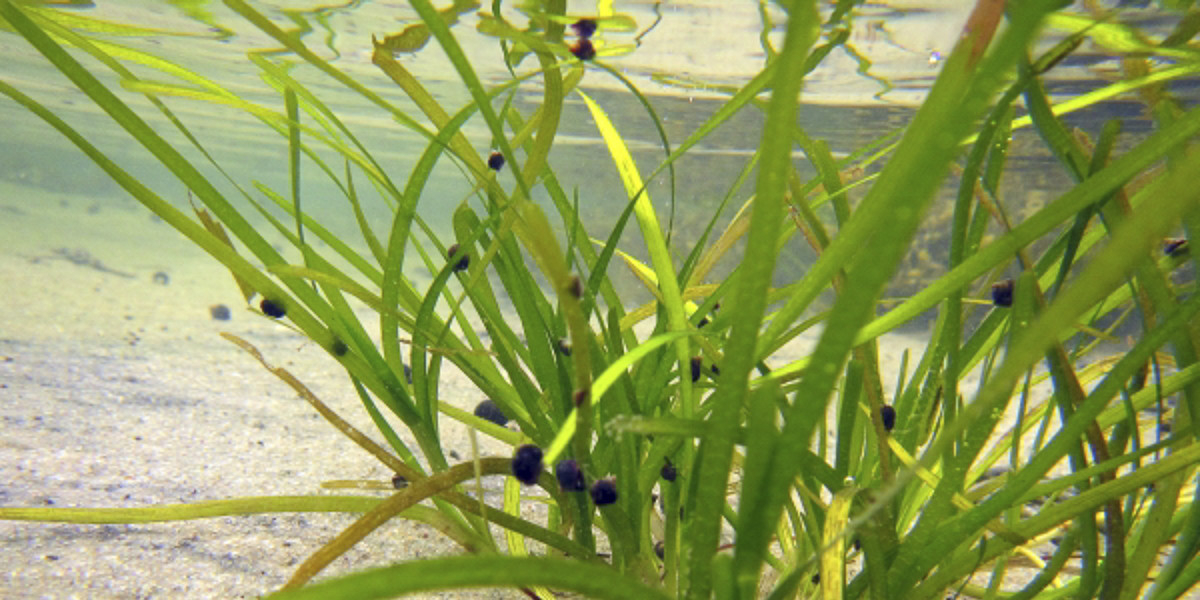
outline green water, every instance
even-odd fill
[[[273,361],[297,372],[326,399],[342,400],[345,414],[361,413],[339,370],[321,352],[280,324],[247,312],[228,273],[133,201],[55,132],[5,98],[0,103],[0,276],[8,289],[0,306],[0,371],[6,391],[3,477],[13,483],[0,492],[5,505],[142,505],[264,493],[312,493],[324,480],[347,476],[384,480],[391,475],[364,466],[332,433],[276,381],[215,335],[230,330],[261,345]],[[227,597],[254,595],[282,584],[293,565],[283,561],[316,549],[287,548],[295,539],[329,539],[339,522],[304,517],[298,530],[268,531],[270,545],[229,547],[229,523],[103,530],[91,535],[48,526],[4,525],[0,538],[10,546],[0,596],[45,595],[88,587],[124,597]],[[780,17],[770,3],[714,2],[617,2],[615,8],[637,20],[637,32],[610,35],[606,42],[635,48],[610,62],[648,93],[674,145],[696,130],[722,103],[716,87],[743,84],[764,63],[763,39],[778,44],[781,29],[763,23]],[[959,34],[965,0],[868,4],[859,17],[868,23],[850,46],[873,64],[864,74],[853,55],[837,54],[809,78],[799,119],[810,136],[825,140],[839,157],[904,126],[938,70],[937,58]],[[193,37],[156,35],[118,40],[169,58],[260,104],[281,111],[283,100],[263,84],[244,53],[274,45],[217,3],[147,2],[105,2],[78,14],[197,34]],[[661,175],[648,187],[664,224],[672,221],[675,256],[683,257],[760,142],[762,118],[752,107],[730,121],[677,164],[675,183]],[[15,36],[0,32],[0,78],[37,96],[165,198],[186,207],[186,190]],[[400,106],[412,106],[369,62],[370,36],[395,33],[414,20],[404,3],[362,2],[286,14],[278,8],[297,2],[255,3],[282,27],[306,25],[305,43]],[[286,142],[243,112],[193,101],[167,100],[241,186],[257,181],[286,192]],[[606,151],[578,98],[570,97],[552,163],[566,190],[576,194],[591,235],[603,237],[626,200]],[[309,67],[300,64],[293,73],[335,109],[385,164],[394,178],[402,183],[425,142]],[[1014,212],[1048,201],[1068,186],[1068,179],[1031,132],[1016,132],[1001,195]],[[602,72],[591,70],[583,87],[603,105],[631,146],[644,174],[655,168],[664,153],[641,106]],[[928,226],[890,294],[905,294],[942,269],[948,195],[931,210]],[[1116,68],[1112,60],[1086,46],[1052,73],[1051,91],[1063,95],[1100,87]],[[420,211],[439,235],[448,235],[449,213],[470,194],[457,168],[443,164],[421,202]],[[358,239],[346,203],[309,162],[304,165],[304,206],[335,230]],[[453,111],[468,100],[439,49],[432,46],[402,61]],[[1150,126],[1133,99],[1118,99],[1068,117],[1068,123],[1094,135],[1109,117],[1126,117],[1118,151],[1134,143]],[[495,41],[474,32],[475,17],[467,14],[454,29],[489,84],[506,80]],[[813,260],[812,252],[797,235],[780,260],[779,280],[791,280]],[[373,551],[377,560],[427,552],[409,537],[385,536],[396,546]],[[377,232],[386,231],[392,217],[388,205],[373,197],[366,207]],[[468,409],[479,400],[477,389],[443,387],[443,397]],[[239,586],[189,589],[197,574],[216,579],[225,569]],[[638,298],[639,284],[616,262],[610,270],[630,298]],[[525,115],[537,105],[540,88],[530,83],[515,100]],[[884,340],[884,371],[893,375],[903,349]],[[481,124],[471,122],[466,135],[483,152],[491,143]],[[208,311],[219,303],[232,307],[233,320],[215,322]],[[620,247],[642,257],[640,235],[631,231]],[[246,208],[212,166],[202,166],[226,194]],[[743,187],[719,223],[724,224],[753,190]],[[183,141],[160,117],[151,120],[175,145]],[[595,11],[595,2],[571,2],[572,13]],[[135,95],[117,90],[141,110],[149,106]],[[1153,25],[1154,12],[1129,13]],[[802,154],[795,155],[801,173],[811,173]],[[728,271],[736,255],[714,272],[714,279]],[[275,528],[273,517],[248,527]],[[1195,88],[1179,88],[1191,104]]]
[[[949,50],[965,17],[968,2],[926,0],[869,4],[858,12],[854,37],[807,79],[800,120],[810,136],[827,141],[837,158],[903,127],[937,73],[939,56]],[[780,43],[782,14],[772,3],[692,2],[617,2],[614,9],[635,19],[637,31],[599,35],[608,48],[624,48],[627,53],[606,60],[650,96],[673,145],[682,141],[722,104],[721,87],[744,84],[764,64],[764,45]],[[273,49],[276,44],[218,3],[124,1],[76,10],[77,14],[188,34],[114,37],[113,41],[160,55],[213,80],[251,102],[282,111],[282,97],[263,83],[245,53]],[[674,181],[663,173],[648,188],[664,226],[672,226],[673,250],[682,261],[754,152],[761,135],[761,113],[748,108],[721,128],[676,165]],[[403,3],[354,2],[338,7],[305,8],[294,3],[257,3],[281,28],[303,27],[305,44],[397,105],[419,113],[370,61],[371,37],[399,32],[416,17]],[[186,203],[185,189],[38,56],[16,35],[0,34],[0,77],[32,92],[165,198]],[[123,194],[93,164],[41,122],[8,100],[0,102],[0,178],[51,191],[91,197],[100,204],[123,201]],[[257,181],[287,196],[286,141],[243,111],[170,97],[167,101],[238,184],[252,191]],[[576,195],[591,236],[604,238],[626,200],[606,150],[578,97],[569,97],[552,163],[565,190]],[[335,110],[402,184],[425,143],[356,94],[301,63],[292,72]],[[1066,187],[1066,176],[1029,131],[1016,132],[1002,195],[1015,211],[1028,204],[1041,204]],[[604,106],[630,145],[644,175],[662,160],[664,151],[642,106],[609,75],[595,68],[583,80],[583,87]],[[337,190],[311,163],[304,164],[304,208],[359,247],[353,216]],[[449,215],[471,192],[457,168],[443,160],[421,201],[420,212],[438,235],[449,236]],[[435,43],[400,60],[451,110],[468,103],[467,94]],[[1101,86],[1115,68],[1115,62],[1085,45],[1051,74],[1049,90],[1075,94]],[[496,40],[475,32],[476,15],[467,13],[453,29],[485,82],[498,83],[508,80]],[[1069,117],[1068,122],[1094,135],[1111,116],[1126,117],[1122,147],[1132,144],[1149,125],[1134,101],[1117,99]],[[938,273],[943,251],[939,238],[950,187],[925,232],[926,251],[914,253],[894,293],[903,293]],[[122,95],[200,166],[233,199],[238,193],[141,98],[125,91]],[[798,235],[780,261],[780,280],[791,280],[814,259],[812,251]],[[378,232],[385,232],[391,221],[391,208],[366,189],[368,216]],[[516,104],[528,115],[540,99],[540,86],[529,82],[516,95]],[[482,152],[490,146],[490,136],[477,118],[463,130]],[[739,189],[717,223],[721,228],[753,190]],[[643,258],[639,235],[630,229],[621,248]],[[595,2],[570,2],[569,13],[595,14]],[[1153,10],[1127,12],[1153,30]],[[169,79],[149,69],[134,69],[152,81]],[[802,154],[795,157],[801,173],[812,173]],[[736,255],[713,273],[718,277],[731,268]],[[341,170],[335,154],[325,152],[335,170]],[[640,291],[631,279],[627,290]]]

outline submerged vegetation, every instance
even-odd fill
[[[0,0],[4,35],[21,37],[184,184],[197,201],[192,215],[156,194],[41,101],[0,78],[0,91],[57,129],[141,203],[229,269],[246,298],[324,348],[342,366],[378,431],[359,432],[247,341],[226,335],[314,406],[329,422],[396,473],[387,497],[321,494],[122,509],[0,508],[0,518],[85,523],[144,522],[269,512],[342,511],[362,516],[299,566],[279,598],[376,598],[447,587],[510,586],[542,599],[561,591],[606,598],[1114,598],[1178,598],[1200,581],[1200,506],[1195,502],[1200,406],[1200,296],[1185,275],[1200,258],[1185,243],[1200,232],[1199,154],[1200,108],[1181,105],[1168,84],[1200,71],[1200,14],[1188,1],[1162,1],[1174,29],[1157,37],[1088,2],[1072,9],[1059,0],[979,1],[912,122],[841,159],[796,123],[805,77],[850,37],[860,1],[781,0],[778,23],[764,25],[765,64],[679,144],[669,142],[651,99],[605,61],[626,50],[604,38],[639,25],[601,1],[593,14],[566,14],[564,1],[412,3],[419,21],[375,42],[371,60],[411,101],[412,112],[350,75],[244,0],[224,2],[283,49],[247,56],[281,98],[278,108],[256,103],[170,61],[111,41],[128,29],[39,4]],[[760,143],[692,250],[673,258],[646,182],[675,176],[675,164],[741,110],[765,114]],[[248,112],[287,142],[290,190],[209,180],[223,157],[208,153],[171,106],[205,101]],[[609,231],[580,219],[577,202],[550,162],[567,98],[582,99],[623,183],[624,209]],[[409,562],[311,583],[324,567],[391,518],[426,522],[462,546],[465,555]],[[296,61],[331,78],[424,141],[412,171],[390,169],[292,70]],[[1011,131],[1031,124],[1074,185],[1044,206],[1020,213],[1005,205],[1001,183]],[[945,273],[899,303],[880,304],[933,200],[952,175],[956,188]],[[591,79],[613,79],[638,99],[662,138],[659,164],[636,164],[617,123],[582,86]],[[1120,57],[1121,74],[1108,86],[1052,104],[1042,77],[1084,44]],[[1065,126],[1061,114],[1121,94],[1137,94],[1156,127],[1119,153],[1119,119],[1093,137]],[[340,190],[359,227],[357,239],[340,239],[301,205],[300,165],[315,166]],[[453,213],[454,241],[446,245],[421,217],[431,174],[440,161],[454,164],[473,191]],[[877,338],[932,310],[937,312],[928,345],[898,373],[881,372]],[[439,440],[439,419],[452,418],[514,447],[513,454],[451,463]],[[443,52],[471,100],[446,107],[396,56]],[[486,87],[455,37],[468,13],[508,68],[509,81]],[[448,361],[491,399],[471,415],[439,397],[439,374]],[[775,269],[785,243],[800,235],[819,255],[807,271],[781,283]],[[628,266],[654,297],[638,307],[618,293],[609,271]],[[188,142],[175,147],[128,100],[140,93]],[[461,485],[490,475],[506,479],[502,506],[489,506]],[[775,360],[788,342],[818,331],[816,347],[798,361]],[[393,216],[382,236],[364,217],[364,205],[380,201]],[[1091,352],[1119,331],[1131,341],[1116,357]],[[521,516],[521,500],[535,495],[548,507],[540,521]],[[741,254],[731,274],[715,279],[712,267],[736,247]],[[434,276],[420,287],[404,270],[414,255]],[[247,217],[289,241],[289,261]],[[617,248],[626,227],[639,230],[644,249]],[[491,139],[467,139],[464,124],[484,123]],[[522,112],[516,94],[538,94],[537,107]],[[99,71],[112,71],[123,90],[103,83]],[[379,324],[359,318],[366,306]]]

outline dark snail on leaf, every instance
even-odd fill
[[[660,474],[663,479],[669,482],[675,481],[678,473],[676,468],[669,459],[665,459],[662,467],[660,471]]]
[[[505,426],[508,423],[509,419],[494,401],[489,399],[481,402],[474,408],[474,415],[501,426]]]
[[[282,304],[276,302],[265,297],[260,303],[260,308],[262,312],[268,316],[275,318],[282,318],[286,315],[286,311]]]
[[[488,156],[487,164],[489,168],[495,171],[499,171],[505,164],[505,157],[499,152],[494,151]]]
[[[456,272],[460,272],[465,270],[469,267],[470,255],[464,253],[451,269]],[[456,243],[450,246],[447,250],[447,258],[453,260],[459,251],[459,245]]]
[[[517,448],[512,459],[512,473],[518,480],[527,485],[532,485],[536,483],[542,471],[543,465],[543,451],[535,445],[527,444]]]
[[[1188,240],[1185,238],[1167,238],[1163,244],[1163,251],[1167,256],[1178,257],[1187,254],[1188,248]]]
[[[588,18],[581,18],[570,26],[573,31],[581,38],[586,39],[590,38],[598,28],[598,24],[594,19]]]
[[[584,288],[582,282],[578,276],[573,276],[568,283],[567,291],[572,297],[578,299],[582,297]]]
[[[556,477],[562,489],[569,492],[582,491],[586,489],[584,474],[574,459],[565,459],[557,463],[555,470]]]
[[[590,490],[590,494],[593,501],[597,506],[603,506],[615,503],[617,499],[617,490],[614,482],[610,479],[600,479],[593,484]]]
[[[887,431],[892,431],[895,425],[896,413],[895,408],[889,405],[885,405],[881,407],[880,412],[881,420],[884,427]]]
[[[1010,279],[994,283],[991,289],[992,302],[995,306],[1004,307],[1011,307],[1013,300],[1014,281]]]
[[[572,54],[581,60],[587,61],[595,58],[596,54],[595,48],[589,39],[581,39],[569,47]]]

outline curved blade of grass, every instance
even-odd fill
[[[633,95],[636,100],[642,105],[655,128],[667,157],[671,156],[672,152],[669,139],[658,113],[650,102],[640,90],[626,77],[618,71],[607,64],[600,62],[594,62],[594,64],[621,82]],[[668,246],[673,232],[676,202],[676,175],[673,163],[667,163],[670,194],[670,215],[668,220],[666,241]]]
[[[288,513],[366,513],[378,506],[382,499],[373,497],[320,495],[316,496],[268,496],[235,498],[184,504],[172,504],[132,508],[0,508],[0,520],[12,520],[82,524],[136,524],[179,521],[220,517]],[[465,548],[477,546],[477,539],[435,509],[415,504],[402,512],[397,517],[429,524]]]
[[[610,567],[586,562],[549,558],[493,556],[470,556],[441,558],[410,562],[363,572],[295,590],[288,590],[268,597],[274,600],[361,600],[391,598],[403,594],[451,588],[525,586],[539,585],[575,592],[589,598],[619,600],[669,600],[660,590],[619,574]]]
[[[1105,22],[1088,15],[1075,13],[1059,13],[1050,16],[1047,20],[1046,25],[1072,34],[1078,34],[1090,39],[1100,46],[1117,53],[1121,53],[1157,55],[1176,59],[1182,62],[1195,62],[1200,59],[1200,53],[1193,49],[1185,47],[1176,47],[1154,44],[1145,41],[1137,30],[1123,23]]]
[[[86,51],[125,79],[136,79],[133,73],[124,68],[122,64],[114,59],[118,59],[143,65],[203,87],[211,91],[233,95],[214,82],[190,70],[152,54],[101,39],[84,37],[77,34],[76,29],[70,27],[69,20],[62,17],[67,13],[56,11],[47,11],[54,16],[46,16],[34,7],[30,6],[30,18],[50,33]]]
[[[229,516],[241,516],[259,514],[297,512],[323,512],[364,513],[376,507],[383,499],[363,496],[266,496],[234,498],[183,504],[168,504],[135,508],[74,508],[46,507],[26,508],[0,507],[0,520],[9,520],[70,523],[81,524],[128,524],[166,522]]]
[[[148,36],[190,37],[224,39],[221,34],[213,32],[193,32],[179,31],[162,28],[135,25],[104,19],[93,18],[76,12],[72,12],[35,5],[31,5],[26,9],[35,15],[55,20],[72,29],[107,35],[137,37]],[[68,5],[72,2],[52,3]]]
[[[291,373],[281,367],[272,367],[265,359],[256,347],[242,339],[227,332],[221,332],[222,336],[252,356],[267,370],[281,379],[291,387],[333,426],[369,453],[373,455],[383,463],[411,479],[421,475],[410,453],[408,462],[402,463],[398,459],[342,418],[325,404]],[[402,464],[407,469],[401,470]]]
[[[208,213],[204,208],[193,205],[193,210],[204,227],[208,231],[217,238],[236,251],[228,235],[221,224]],[[249,303],[256,293],[253,287],[243,280],[238,275],[232,274],[233,278],[245,301]]]
[[[410,483],[409,487],[384,500],[345,529],[336,537],[306,559],[297,569],[284,588],[293,588],[302,586],[332,561],[343,554],[370,533],[404,510],[422,501],[476,476],[476,465],[474,461],[467,461],[428,477]],[[482,458],[477,460],[481,475],[511,474],[511,458]],[[544,487],[553,494],[558,490],[550,484],[552,477],[543,472]]]
[[[1118,97],[1131,91],[1200,73],[1200,63],[1189,62],[1184,64],[1171,65],[1143,76],[1116,82],[1084,94],[1070,98],[1052,107],[1054,115],[1061,116],[1093,106],[1103,101]],[[1031,126],[1033,120],[1028,114],[1014,120],[1013,129]]]
[[[519,165],[508,138],[504,133],[503,124],[491,106],[489,97],[470,62],[445,23],[437,17],[437,12],[428,0],[413,0],[412,5],[428,26],[455,68],[471,95],[479,112],[486,122],[495,142],[509,165]],[[533,253],[545,269],[549,269],[546,274],[557,287],[564,289],[570,276],[565,272],[565,263],[556,244],[552,244],[558,255],[554,257],[550,247],[527,240]],[[410,77],[396,82],[407,86],[405,90],[440,128],[449,121],[449,117],[422,87]],[[451,147],[465,146],[458,153],[472,171],[480,176],[490,173],[477,152],[471,149],[464,136],[458,134],[451,141]],[[525,208],[520,214],[530,220],[527,225],[542,234],[551,232],[548,226],[543,228],[545,218],[537,208]],[[523,170],[514,168],[513,173],[520,191],[517,203],[527,203],[531,197],[529,184]],[[377,58],[386,58],[377,54]]]
[[[299,244],[304,244],[304,232],[301,205],[301,179],[300,162],[301,146],[299,124],[299,112],[296,91],[291,88],[285,88],[284,94],[285,108],[288,119],[287,129],[288,135],[288,166],[292,203]]]
[[[412,363],[417,411],[430,427],[436,427],[435,421],[437,416],[436,391],[432,386],[436,386],[436,381],[428,381],[425,376],[425,350],[430,345],[441,343],[448,337],[450,322],[443,325],[438,324],[435,311],[440,296],[445,292],[448,302],[457,307],[457,302],[446,288],[451,277],[455,276],[456,266],[448,261],[435,276],[425,294],[424,300],[416,313],[412,345]],[[431,339],[436,331],[441,331],[443,335],[436,339]],[[456,308],[455,313],[462,314]]]

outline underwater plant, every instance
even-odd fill
[[[1097,8],[1069,11],[1061,0],[980,0],[912,121],[841,159],[796,122],[806,75],[850,39],[861,0],[778,2],[787,18],[763,31],[765,65],[680,143],[672,144],[652,101],[607,60],[626,50],[607,37],[638,26],[602,1],[593,15],[568,15],[563,0],[485,5],[459,0],[439,11],[429,0],[410,1],[420,20],[373,43],[372,62],[411,102],[402,106],[327,60],[244,0],[224,0],[227,6],[282,47],[247,57],[282,98],[283,111],[239,97],[205,76],[101,37],[121,29],[38,4],[0,0],[0,18],[186,186],[199,204],[191,215],[156,194],[42,102],[0,78],[0,92],[58,130],[139,202],[225,266],[265,316],[287,322],[341,364],[377,431],[360,432],[245,339],[224,335],[296,391],[332,425],[395,473],[386,497],[322,495],[127,509],[0,508],[0,519],[101,523],[179,520],[218,515],[339,510],[361,516],[299,565],[278,598],[377,598],[435,589],[507,586],[544,599],[560,591],[600,598],[940,598],[950,594],[987,598],[1178,598],[1200,582],[1200,507],[1196,503],[1200,394],[1200,297],[1185,273],[1198,258],[1162,240],[1197,234],[1200,107],[1183,106],[1167,84],[1200,71],[1197,12],[1173,13],[1173,30],[1159,40]],[[738,179],[754,182],[751,195],[731,181],[726,200],[743,206],[722,230],[723,204],[682,259],[673,255],[648,187],[741,111],[762,111],[761,141]],[[214,103],[247,112],[287,140],[290,191],[213,180],[204,173],[220,165],[169,106],[178,101]],[[578,97],[589,113],[623,186],[624,208],[609,232],[590,228],[552,162],[566,99]],[[313,582],[326,566],[392,518],[427,522],[463,547],[465,555],[417,560]],[[410,172],[396,173],[318,95],[294,76],[294,59],[345,87],[423,141]],[[1031,212],[1007,209],[1000,189],[1011,131],[1031,125],[1074,185]],[[950,174],[954,199],[945,272],[896,304],[882,300]],[[648,172],[637,164],[616,122],[582,85],[591,78],[611,78],[637,99],[661,138],[663,159]],[[1156,127],[1119,153],[1119,120],[1095,138],[1068,128],[1060,115],[1123,93],[1138,93]],[[1086,42],[1122,58],[1120,79],[1089,93],[1052,104],[1043,77]],[[301,160],[317,167],[344,196],[362,239],[342,239],[301,205]],[[454,242],[445,246],[421,215],[432,171],[442,161],[457,167],[472,193],[453,210]],[[879,368],[879,337],[936,310],[929,342],[911,369],[887,375]],[[399,53],[444,53],[471,101],[448,108],[396,58]],[[452,28],[471,11],[512,77],[485,87]],[[513,454],[451,462],[440,442],[439,421],[447,417],[513,447]],[[490,400],[472,415],[439,396],[439,374],[450,362]],[[806,271],[780,282],[777,268],[787,241],[799,236],[818,254]],[[635,272],[653,300],[630,307],[609,272],[615,258]],[[505,478],[503,505],[491,506],[462,485],[488,476]],[[373,190],[392,216],[383,236],[364,217],[362,188]],[[162,115],[185,137],[188,152],[168,142],[140,110]],[[774,360],[789,343],[815,333],[816,347],[798,360]],[[1092,352],[1119,332],[1133,340],[1113,357]],[[522,516],[522,498],[544,502],[544,519]],[[294,262],[266,240],[267,228],[288,241]],[[466,123],[482,122],[491,140],[468,140]],[[433,274],[421,287],[405,271],[416,262]],[[645,248],[617,248],[632,224]],[[372,332],[350,302],[367,306],[379,324]],[[122,95],[93,73],[102,67],[116,75]],[[540,102],[524,111],[516,94],[537,94]],[[1005,577],[1016,570],[1032,574],[1014,589]],[[737,263],[726,276],[712,276],[724,257]],[[161,80],[134,74],[127,62],[156,71]],[[127,93],[148,97],[150,107],[135,109]],[[884,375],[899,376],[892,394],[884,393]],[[778,48],[766,30],[785,30]]]

